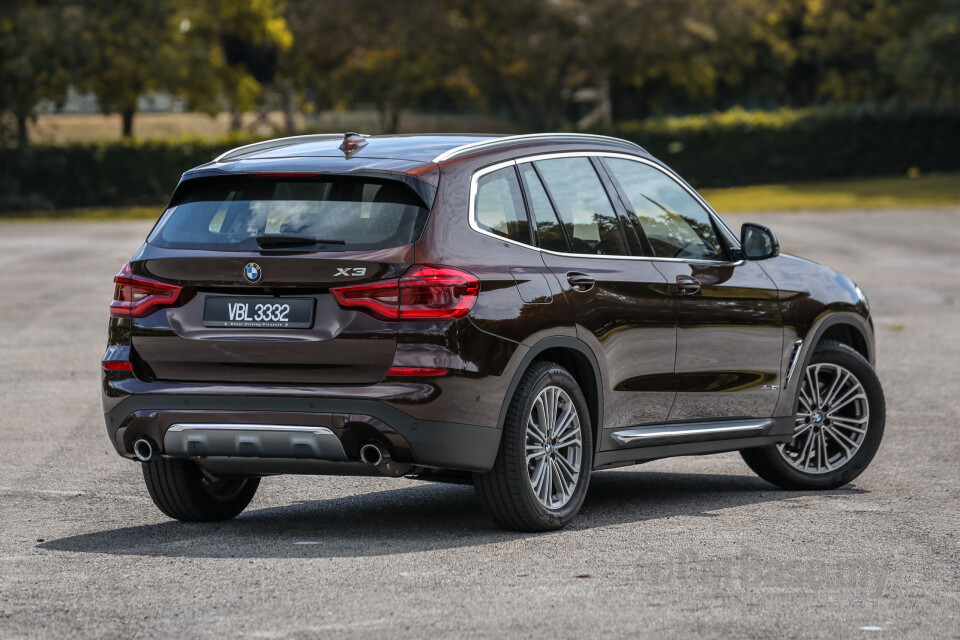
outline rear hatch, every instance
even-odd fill
[[[428,208],[406,184],[388,179],[349,176],[264,174],[199,178],[182,183],[168,208],[131,265],[133,275],[175,284],[184,289],[177,305],[133,320],[131,341],[138,365],[145,374],[158,380],[282,384],[363,384],[379,381],[391,367],[396,349],[398,323],[339,306],[330,289],[342,285],[396,279],[414,262],[413,245],[426,223]]]

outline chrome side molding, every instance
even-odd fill
[[[737,438],[757,435],[774,425],[774,419],[757,419],[737,422],[705,422],[669,425],[657,425],[628,428],[614,432],[611,436],[619,445],[629,445],[655,439],[686,438],[692,436],[698,436],[728,434],[735,434]]]

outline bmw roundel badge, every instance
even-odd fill
[[[251,283],[256,283],[261,279],[262,273],[260,266],[256,263],[252,262],[246,264],[244,270],[244,276],[247,281]]]

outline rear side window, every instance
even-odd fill
[[[534,163],[551,195],[570,242],[572,252],[579,254],[614,255],[630,255],[617,217],[606,192],[590,160],[585,157],[545,159]]]
[[[265,234],[291,234],[326,240],[340,240],[343,244],[319,245],[318,249],[335,251],[384,249],[410,244],[418,239],[430,213],[417,195],[401,182],[364,178],[326,176],[318,179],[200,178],[184,184],[148,239],[151,244],[164,247],[221,250],[258,250],[256,237]]]
[[[484,175],[478,179],[475,206],[475,220],[479,227],[496,235],[526,244],[531,244],[530,229],[522,194],[514,167],[510,166]]]
[[[626,206],[635,216],[657,257],[709,260],[725,260],[725,254],[710,216],[695,198],[674,180],[659,170],[644,163],[618,158],[608,158],[604,160],[626,195]]]

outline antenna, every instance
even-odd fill
[[[340,150],[344,152],[345,156],[348,158],[368,144],[366,137],[361,134],[353,132],[345,132],[343,141],[339,147]]]

